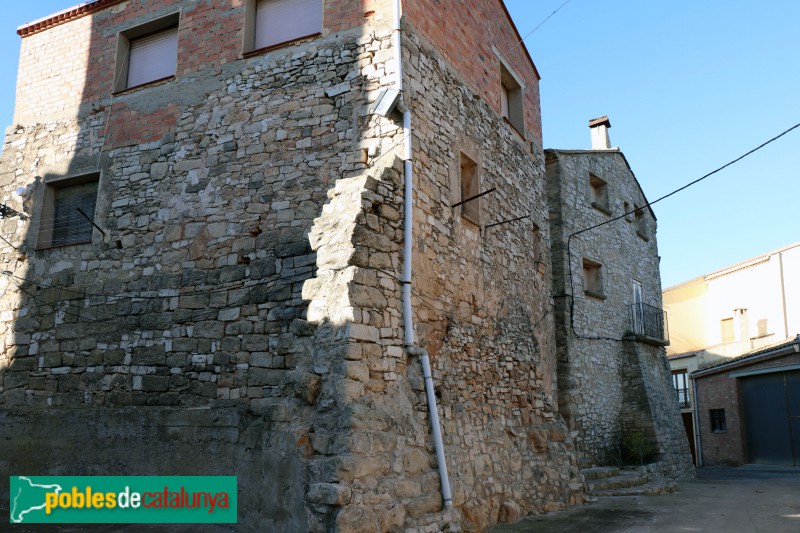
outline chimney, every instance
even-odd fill
[[[594,150],[607,150],[611,149],[610,138],[609,140],[608,130],[611,126],[608,116],[605,116],[589,120],[589,125],[591,132],[591,148]]]
[[[738,308],[734,310],[735,335],[735,339],[737,342],[748,341],[750,340],[748,309],[744,308]]]

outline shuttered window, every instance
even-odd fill
[[[130,45],[127,87],[134,87],[175,75],[177,63],[178,31],[177,26],[169,29],[131,40]]]
[[[91,242],[93,226],[86,217],[94,218],[98,186],[97,181],[88,183],[60,188],[55,191],[54,216],[52,230],[52,246],[62,246],[66,245]],[[81,215],[81,210],[86,216]]]
[[[322,29],[323,11],[322,0],[261,0],[257,2],[256,11],[254,49],[261,49],[315,34],[320,33]]]

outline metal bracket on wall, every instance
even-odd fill
[[[22,220],[26,220],[27,218],[25,215],[4,204],[0,204],[0,219],[3,219],[11,217],[18,217],[22,219]]]
[[[530,218],[530,214],[526,215],[507,220],[501,221],[486,225],[484,229],[488,229],[497,226],[513,222],[525,219]]]
[[[454,208],[464,204],[488,194],[493,192],[497,189],[494,187],[490,189],[475,195],[467,198],[461,201],[451,205],[451,208]]]

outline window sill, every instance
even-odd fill
[[[316,33],[300,37],[265,47],[246,52],[242,54],[242,58],[245,59],[264,54],[274,50],[302,42],[312,40],[322,35],[320,31]]]
[[[722,434],[727,433],[727,430],[712,430],[712,434]]]
[[[502,116],[503,120],[523,141],[527,141],[526,140],[523,132],[519,131],[509,119],[505,116]]]
[[[608,207],[602,205],[592,201],[591,206],[597,210],[602,212],[607,215],[611,217],[612,213]]]
[[[607,298],[604,294],[588,290],[585,290],[584,292],[586,296],[596,299],[601,300],[606,300]]]
[[[466,221],[473,225],[477,227],[480,227],[480,222],[474,218],[470,216],[463,214],[461,216],[462,220]]]
[[[36,251],[44,251],[61,249],[75,246],[88,245],[92,245],[92,240],[86,240],[88,241],[83,241],[71,243],[52,245],[36,247]]]
[[[176,78],[175,74],[166,77],[154,80],[141,84],[131,87],[126,88],[112,93],[112,96],[117,96],[126,94],[137,90],[143,88],[148,87],[166,82]]]

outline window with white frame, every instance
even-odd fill
[[[315,35],[321,33],[323,21],[323,0],[257,0],[252,18],[252,27],[248,32],[251,36],[245,51],[261,50]]]
[[[144,85],[169,78],[176,75],[177,69],[178,44],[179,32],[179,14],[176,13],[135,27],[120,33],[118,46],[115,91],[119,91]]]

